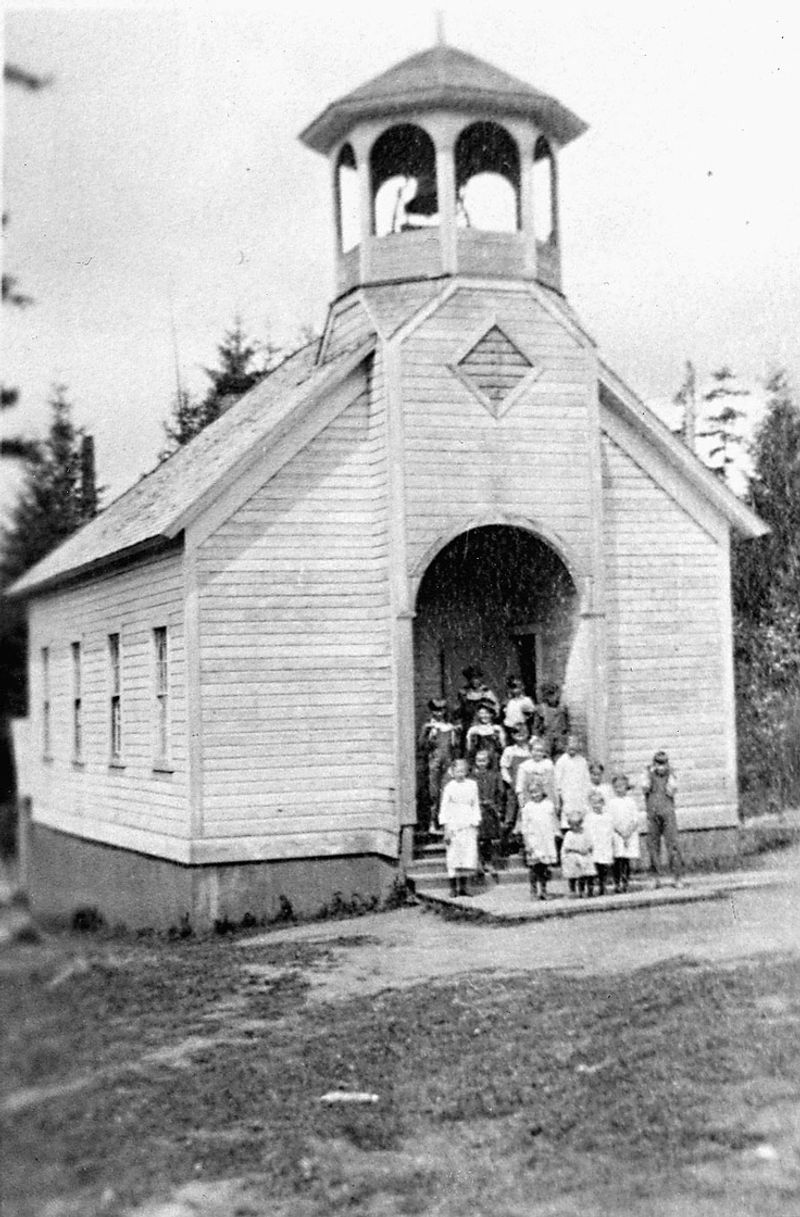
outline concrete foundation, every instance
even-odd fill
[[[679,840],[684,866],[689,870],[712,870],[727,865],[737,857],[740,852],[740,828],[736,826],[708,829],[685,829],[680,831]],[[644,832],[641,837],[641,860],[639,865],[641,869],[649,869],[649,855],[646,836]],[[665,874],[668,870],[668,860],[666,848],[662,843],[661,860],[661,869]]]
[[[385,858],[374,856],[321,857],[283,861],[189,866],[78,838],[40,825],[30,824],[26,833],[25,884],[33,914],[45,920],[69,923],[80,909],[98,914],[109,927],[163,930],[189,925],[197,933],[213,928],[216,922],[240,923],[245,919],[263,923],[296,917],[317,917],[351,908],[378,907],[393,894],[398,873],[397,866]]]

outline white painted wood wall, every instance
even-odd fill
[[[183,861],[220,861],[397,852],[399,825],[409,819],[409,776],[413,771],[413,676],[410,641],[414,593],[427,565],[440,546],[471,525],[508,522],[527,525],[557,549],[574,577],[583,612],[567,673],[566,694],[580,718],[608,706],[608,761],[636,774],[658,746],[668,747],[681,776],[682,824],[708,827],[734,822],[736,801],[727,520],[598,399],[596,356],[585,336],[533,289],[485,283],[459,286],[435,306],[441,286],[426,284],[368,289],[343,305],[326,338],[323,359],[359,344],[373,323],[383,335],[368,380],[358,379],[340,411],[270,478],[251,471],[246,495],[227,489],[183,554],[175,552],[31,601],[31,790],[35,820],[89,838]],[[538,376],[502,418],[494,418],[449,367],[490,325],[497,325],[538,365]],[[171,773],[154,772],[153,628],[169,627]],[[124,769],[109,766],[108,633],[122,636]],[[84,764],[73,765],[71,746],[71,642],[82,642]],[[41,652],[49,646],[53,759],[41,760]],[[597,604],[607,607],[605,649],[599,645]],[[198,646],[188,663],[184,640]]]
[[[418,581],[438,544],[476,523],[520,522],[551,542],[566,562],[580,597],[592,562],[592,526],[595,512],[592,472],[593,412],[588,387],[596,375],[594,352],[522,287],[508,290],[462,286],[403,343],[401,354],[408,575]],[[459,359],[468,341],[495,323],[540,369],[538,376],[500,419],[492,416],[448,366]],[[565,697],[573,708],[576,722],[583,723],[587,717],[588,647],[585,623],[579,622],[565,678]]]
[[[678,773],[680,821],[683,827],[713,827],[736,822],[735,728],[732,693],[727,529],[706,515],[706,527],[609,436],[603,437],[606,468],[604,503],[608,569],[609,759],[637,781],[656,749],[665,746]],[[692,496],[683,495],[683,504],[691,504]]]
[[[202,702],[202,837],[223,851],[225,841],[239,841],[240,854],[279,857],[359,852],[397,853],[397,823],[394,809],[393,706],[390,666],[386,479],[383,397],[379,375],[371,393],[366,389],[318,436],[204,541],[197,554]]]
[[[35,821],[98,841],[173,857],[184,857],[189,834],[187,730],[183,612],[185,582],[182,555],[177,553],[138,563],[126,570],[33,599],[30,609],[30,757],[27,769]],[[153,629],[164,626],[168,628],[170,772],[156,768],[157,750]],[[120,634],[122,683],[122,765],[110,764],[110,700],[108,634]],[[74,763],[72,713],[73,683],[71,644],[80,641],[82,669],[82,762]],[[43,759],[43,701],[41,648],[50,648],[51,760]]]

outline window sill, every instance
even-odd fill
[[[168,761],[157,761],[153,763],[152,772],[156,774],[171,775],[174,773],[174,768]]]
[[[109,770],[123,770],[127,767],[124,762],[120,760],[110,760],[108,766]]]
[[[85,770],[86,766],[86,762],[77,758],[73,758],[71,764],[72,769],[80,771]]]

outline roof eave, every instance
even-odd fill
[[[263,461],[266,451],[280,440],[293,432],[299,413],[313,410],[319,401],[345,380],[372,355],[377,344],[377,336],[373,334],[351,351],[341,354],[328,365],[326,374],[326,365],[319,365],[320,378],[310,391],[301,393],[302,385],[298,390],[298,399],[293,407],[274,429],[270,431],[233,465],[189,507],[174,517],[167,530],[167,535],[171,537],[181,534],[201,517],[211,504],[223,494],[226,488],[233,484],[253,466]]]
[[[599,361],[599,380],[613,399],[618,410],[633,427],[647,438],[675,468],[689,480],[745,538],[754,539],[769,533],[769,527],[706,467],[635,394],[607,364]]]
[[[159,534],[145,539],[124,549],[118,550],[41,579],[35,577],[35,567],[15,581],[3,594],[11,598],[28,599],[84,580],[145,558],[160,555],[171,550],[180,550],[183,545],[183,536],[171,537]]]
[[[299,134],[300,141],[314,151],[327,155],[357,123],[381,118],[417,114],[422,111],[443,110],[526,118],[537,121],[544,134],[555,139],[562,147],[588,130],[588,124],[555,99],[544,95],[536,100],[521,92],[518,98],[490,90],[464,89],[455,94],[447,88],[433,87],[405,96],[351,100],[344,98],[332,103]]]

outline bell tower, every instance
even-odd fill
[[[335,220],[337,296],[357,286],[452,276],[536,279],[549,288],[561,291],[561,251],[558,198],[558,159],[562,148],[586,129],[585,123],[555,99],[478,58],[440,42],[432,48],[411,57],[329,105],[301,134],[302,142],[329,159]]]

